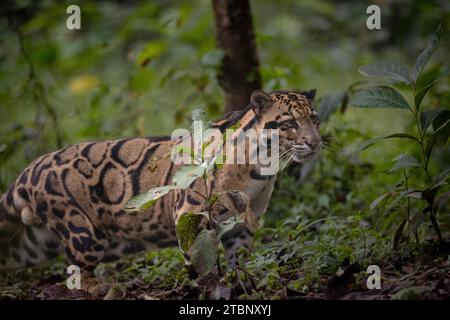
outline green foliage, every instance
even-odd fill
[[[359,68],[359,72],[364,75],[370,77],[385,77],[392,80],[397,81],[403,82],[408,85],[412,84],[411,83],[410,72],[408,67],[404,65],[398,65],[391,63],[390,64],[384,63],[375,63]]]
[[[183,249],[186,253],[190,249],[192,245],[195,241],[199,233],[199,225],[203,215],[191,213],[188,213],[180,216],[178,223],[176,227],[176,232],[177,238],[180,244],[181,249]]]
[[[399,92],[392,88],[385,86],[378,86],[362,90],[356,93],[352,98],[350,102],[351,105],[359,107],[376,108],[398,108],[409,109],[409,105]]]
[[[103,264],[96,268],[95,273],[99,278],[109,282],[117,283],[129,281],[143,281],[146,285],[151,285],[156,288],[165,289],[169,289],[173,288],[174,284],[181,283],[186,276],[183,266],[183,258],[178,248],[170,248],[157,252],[150,252],[144,255],[130,259],[127,267],[120,272],[107,272],[114,267],[116,263],[108,264]]]
[[[167,186],[156,187],[142,194],[136,196],[129,200],[124,207],[125,210],[129,212],[141,211],[152,206],[155,202],[169,192],[175,189],[174,186],[169,185]]]
[[[189,150],[189,155],[194,155],[191,159],[195,160],[199,163],[181,165],[175,173],[172,180],[174,185],[161,186],[153,188],[144,193],[134,197],[127,202],[125,210],[131,213],[135,211],[140,211],[151,206],[161,197],[173,190],[180,189],[187,189],[198,179],[202,180],[206,188],[206,193],[202,195],[205,199],[204,206],[205,211],[192,213],[186,213],[180,216],[176,228],[176,233],[181,249],[185,252],[189,254],[193,265],[199,277],[203,277],[213,271],[217,261],[218,249],[219,241],[223,235],[230,231],[244,221],[239,217],[232,217],[227,220],[217,224],[211,217],[211,207],[216,201],[219,195],[208,189],[207,178],[210,173],[217,168],[216,162],[219,155],[217,154],[210,158],[206,158],[204,149],[208,146],[208,142],[204,142],[204,135],[208,127],[205,120],[204,113],[200,110],[194,110],[193,116],[192,136],[195,142],[199,140],[201,149],[197,157],[195,150]],[[211,230],[200,230],[200,221],[205,217],[208,219]],[[175,145],[174,152],[180,151]],[[194,128],[199,124],[202,128]]]
[[[406,154],[401,154],[394,158],[395,166],[388,171],[393,173],[398,171],[402,174],[400,183],[391,191],[380,196],[371,203],[371,209],[375,208],[387,197],[393,197],[392,201],[388,204],[383,216],[387,215],[403,201],[407,203],[406,217],[398,224],[394,237],[394,249],[398,245],[406,224],[409,230],[414,230],[417,242],[417,219],[412,220],[411,213],[411,201],[416,199],[425,202],[427,206],[422,210],[422,214],[428,216],[439,240],[444,241],[436,216],[438,213],[434,201],[436,193],[446,182],[448,175],[447,170],[434,177],[430,175],[429,168],[432,152],[435,146],[446,144],[450,133],[450,114],[449,110],[434,109],[420,110],[421,104],[428,91],[442,74],[447,72],[440,73],[438,77],[431,78],[428,83],[422,83],[422,89],[416,91],[417,84],[426,65],[439,44],[442,33],[442,25],[439,25],[430,43],[417,59],[412,72],[408,67],[401,65],[377,63],[359,69],[362,74],[373,77],[387,77],[393,80],[401,81],[407,84],[414,98],[415,105],[411,106],[396,89],[388,86],[382,86],[370,87],[357,92],[350,100],[350,104],[357,107],[378,108],[400,108],[409,110],[417,129],[414,135],[406,133],[397,133],[393,135],[371,139],[362,144],[357,151],[359,152],[384,139],[393,137],[410,139],[414,141],[421,153],[420,163],[416,157]],[[414,177],[425,178],[427,183],[423,189],[423,182],[414,187],[409,181]],[[429,135],[426,133],[431,123],[433,130]],[[421,171],[413,170],[420,167]]]
[[[199,276],[202,277],[210,273],[214,268],[217,262],[218,252],[218,241],[217,236],[215,230],[201,230],[195,239],[194,243],[190,246],[189,250],[189,254],[192,260],[195,269]]]

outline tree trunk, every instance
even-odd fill
[[[213,0],[213,7],[215,16],[217,45],[224,53],[221,68],[218,77],[219,84],[225,92],[225,112],[242,109],[249,104],[251,93],[255,90],[261,88],[261,77],[259,71],[259,62],[256,47],[252,22],[249,0]]]

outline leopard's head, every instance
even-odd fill
[[[251,104],[253,109],[266,129],[279,129],[279,137],[280,155],[287,157],[296,162],[301,163],[305,163],[313,159],[319,150],[322,143],[319,131],[319,121],[317,112],[313,109],[311,104],[315,94],[315,90],[302,92],[290,91],[276,91],[268,94],[258,90],[253,93],[251,97]]]

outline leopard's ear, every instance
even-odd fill
[[[254,111],[258,114],[264,110],[266,108],[270,106],[272,101],[269,95],[264,92],[260,90],[256,90],[252,93],[251,98],[251,105]]]
[[[301,94],[305,96],[310,103],[314,100],[316,93],[316,89],[311,89],[307,91],[302,91]]]

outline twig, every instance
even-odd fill
[[[24,87],[25,92],[27,88],[31,88],[33,94],[33,98],[41,105],[44,106],[47,113],[50,117],[55,134],[56,143],[58,148],[62,148],[63,144],[63,135],[60,127],[58,123],[57,114],[56,109],[53,107],[48,99],[48,96],[44,85],[41,80],[37,77],[35,66],[28,52],[25,47],[25,38],[19,27],[15,25],[14,20],[13,22],[12,14],[8,14],[8,24],[15,34],[17,35],[19,42],[20,51],[28,65],[29,68],[28,77]]]

